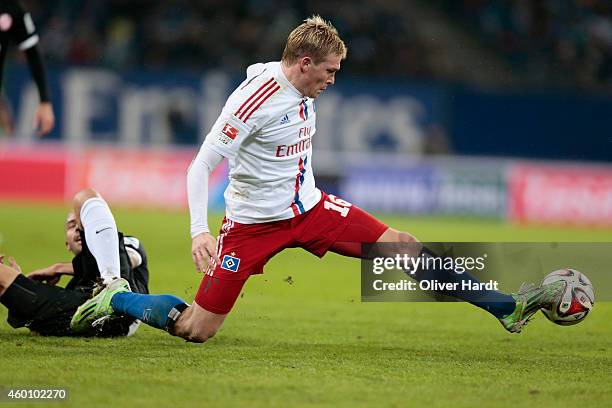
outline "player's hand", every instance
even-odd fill
[[[4,97],[0,97],[0,128],[2,128],[7,135],[12,135],[14,130],[14,125],[13,116],[10,107],[8,103]]]
[[[9,263],[9,266],[16,270],[21,274],[22,272],[21,266],[17,264],[15,259],[11,256],[10,255],[8,259]]]
[[[207,266],[211,264],[217,265],[220,263],[216,251],[216,239],[209,233],[202,233],[192,238],[192,257],[198,271],[204,272]]]
[[[22,273],[22,269],[21,268],[16,262],[14,258],[15,257],[9,256],[8,259],[8,266],[16,270],[20,273]],[[4,254],[0,254],[0,263],[4,263],[5,258]]]
[[[44,136],[52,130],[55,124],[55,118],[52,105],[50,102],[44,102],[39,105],[36,111],[34,121],[34,127],[37,132],[37,135],[40,137]]]
[[[28,274],[27,277],[33,280],[45,282],[49,284],[54,285],[58,283],[62,275],[63,274],[56,270],[55,265],[53,265],[46,268],[34,271]]]

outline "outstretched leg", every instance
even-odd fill
[[[468,302],[487,311],[497,318],[506,329],[511,332],[520,332],[528,320],[541,308],[548,308],[558,298],[563,288],[559,285],[545,285],[540,287],[524,285],[520,288],[517,294],[510,295],[494,290],[462,290],[463,282],[470,282],[469,287],[480,287],[479,280],[464,271],[457,271],[440,268],[434,268],[426,270],[406,271],[413,278],[419,281],[426,280],[435,280],[441,283],[450,283],[449,287],[456,287],[456,290],[439,290],[438,293],[454,297]],[[434,257],[438,256],[420,243],[415,237],[408,233],[389,228],[377,238],[376,243],[387,243],[385,247],[376,248],[377,254],[368,254],[368,259],[374,256],[384,256],[393,257],[397,254],[413,257]],[[331,246],[330,250],[347,256],[362,257],[361,248],[355,245],[356,235],[349,235],[345,233],[340,236],[337,243]],[[346,230],[350,232],[356,230],[349,225]],[[371,238],[362,242],[372,242]],[[374,223],[371,228],[379,226]],[[396,243],[395,247],[388,243]],[[363,229],[364,225],[357,227]]]
[[[97,265],[104,284],[109,284],[112,280],[120,277],[120,266],[118,233],[115,221],[112,213],[106,201],[94,190],[89,187],[78,192],[74,197],[73,202],[77,223],[84,232],[85,236],[85,240],[90,251],[96,260]]]
[[[72,318],[71,327],[76,333],[89,330],[93,322],[111,315],[128,315],[156,328],[165,330],[188,341],[202,343],[211,337],[218,331],[239,295],[246,280],[225,279],[207,274],[203,278],[193,305],[188,305],[178,297],[171,295],[149,295],[130,293],[124,279],[118,279],[113,281],[97,295],[80,306]],[[220,273],[220,265],[217,265],[216,274]],[[226,244],[230,241],[226,235]]]
[[[0,303],[9,310],[7,321],[13,328],[27,327],[31,330],[44,335],[50,335],[61,336],[70,335],[69,325],[70,319],[76,308],[86,300],[88,296],[84,292],[65,289],[54,285],[50,285],[32,280],[23,275],[13,268],[0,264]]]
[[[370,259],[374,257],[394,257],[399,254],[414,258],[422,256],[430,256],[435,257],[436,255],[423,246],[414,235],[388,227],[371,215],[359,208],[341,200],[349,209],[346,217],[340,218],[345,225],[342,233],[338,235],[329,250],[347,256]],[[514,297],[500,292],[487,290],[477,291],[455,290],[439,292],[466,301],[486,310],[499,319],[509,315],[515,310],[516,304]],[[480,283],[477,279],[465,272],[457,273],[453,270],[449,271],[445,269],[407,271],[416,280],[430,280],[434,279],[441,283],[459,283],[458,288],[464,280],[473,283]],[[363,253],[362,243],[382,244],[373,246],[373,253],[367,254]],[[337,203],[341,202],[334,197]]]
[[[393,257],[397,254],[404,255],[415,258],[419,257],[423,254],[436,256],[432,253],[428,252],[413,235],[388,227],[375,241],[382,244],[374,249],[377,254],[369,254],[368,257],[375,257],[382,256]],[[515,308],[515,301],[513,297],[496,291],[474,291],[456,290],[439,292],[471,303],[489,312],[499,319],[512,313]],[[462,281],[480,282],[466,272],[460,274],[443,269],[437,270],[418,271],[409,275],[418,281],[434,279],[441,283],[459,283],[459,287]],[[329,250],[344,255],[355,257],[363,257],[361,243],[351,246],[350,240],[354,242],[359,235],[348,235],[356,228],[366,228],[367,224],[356,227],[349,225],[344,233],[339,237],[338,241]],[[391,246],[392,242],[398,245]]]
[[[148,295],[129,292],[129,287],[124,279],[118,279],[113,281],[97,295],[79,307],[72,320],[71,327],[75,333],[89,331],[93,322],[111,315],[127,315],[139,320],[153,327],[167,331],[173,335],[181,337],[188,341],[202,343],[214,335],[220,327],[228,313],[219,314],[208,311],[194,302],[191,306],[186,304],[183,300],[173,295],[166,294],[158,295]]]
[[[418,281],[425,280],[435,280],[441,283],[448,283],[455,284],[456,290],[443,290],[439,292],[468,302],[487,311],[499,319],[511,314],[514,310],[516,306],[515,299],[510,295],[494,290],[465,290],[461,289],[464,282],[469,282],[471,288],[476,283],[480,284],[480,281],[465,271],[458,272],[441,268],[431,268],[433,269],[412,271],[411,276]],[[407,252],[408,256],[415,258],[422,256],[431,257],[438,256],[419,243],[415,237],[408,233],[389,228],[377,241],[379,243],[399,243],[398,247],[400,251]],[[390,254],[391,257],[396,254]]]

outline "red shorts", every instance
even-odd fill
[[[359,256],[361,243],[374,243],[387,230],[387,226],[360,208],[334,196],[323,193],[320,202],[307,212],[290,219],[256,224],[242,224],[224,218],[217,240],[217,254],[221,263],[210,267],[205,274],[195,298],[196,303],[208,311],[219,314],[226,314],[231,310],[244,284],[250,275],[263,273],[263,267],[273,256],[286,248],[301,247],[314,254],[321,257],[329,250],[352,256]]]

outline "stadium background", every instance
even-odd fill
[[[15,116],[15,133],[0,137],[0,253],[14,254],[26,271],[62,260],[62,223],[68,201],[79,188],[93,185],[115,208],[120,229],[141,237],[151,255],[153,292],[176,292],[191,301],[199,280],[190,263],[184,171],[227,97],[250,63],[278,59],[289,30],[315,11],[334,22],[350,51],[334,86],[318,100],[314,170],[321,187],[382,216],[385,221],[429,240],[518,241],[610,241],[612,237],[612,6],[605,0],[321,1],[82,1],[25,1],[40,32],[57,120],[55,131],[39,141],[30,127],[38,96],[21,55],[15,52],[5,69],[4,89]],[[142,377],[114,396],[117,402],[156,404],[171,397],[192,405],[203,398],[186,390],[203,386],[194,378],[173,384],[176,372],[191,377],[203,368],[221,375],[210,382],[204,402],[253,405],[402,404],[398,389],[418,404],[511,405],[520,401],[542,406],[576,398],[598,404],[610,398],[610,324],[604,319],[607,303],[568,337],[540,320],[518,339],[508,339],[486,316],[472,312],[458,328],[450,323],[464,320],[465,305],[358,305],[358,264],[332,256],[322,263],[298,251],[288,251],[273,261],[261,279],[253,279],[221,334],[202,350],[189,346],[168,357],[162,350],[181,343],[144,328],[135,338],[118,342],[28,338],[0,323],[0,338],[7,357],[3,373],[13,364],[25,367],[21,371],[0,377],[0,385],[59,385],[48,377],[75,362],[96,372],[91,379],[66,380],[75,403],[106,397],[102,385],[116,389],[113,375]],[[592,379],[597,371],[599,380],[581,384],[573,394],[554,382],[538,382],[547,369],[561,373],[565,363]],[[221,216],[227,171],[222,165],[211,181],[211,224]],[[102,346],[115,349],[111,354],[130,359],[123,374]],[[416,391],[405,384],[411,376],[409,366],[424,376]],[[250,384],[246,390],[234,387],[232,368],[245,370],[237,378]],[[510,383],[517,394],[498,399],[496,390]],[[67,362],[51,356],[63,347],[75,353]],[[367,395],[369,376],[385,380]],[[523,348],[535,341],[539,354],[525,355]],[[513,379],[519,369],[532,384]],[[506,362],[510,353],[521,353],[517,361]],[[410,320],[402,318],[409,306]],[[466,396],[464,386],[475,387]]]

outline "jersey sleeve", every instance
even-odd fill
[[[256,79],[251,81],[247,79],[229,98],[220,116],[206,138],[204,143],[212,150],[225,157],[233,158],[243,143],[263,126],[271,116],[271,113],[265,104],[282,88],[274,78],[260,78],[259,74]]]
[[[227,158],[233,158],[239,150],[240,146],[255,130],[253,126],[250,126],[239,120],[234,114],[223,112],[206,138],[204,144],[213,151]]]
[[[11,36],[13,40],[17,45],[20,50],[24,51],[36,46],[40,40],[30,13],[24,10],[22,6],[17,2],[16,2],[14,11],[12,17],[14,19],[11,31]]]

